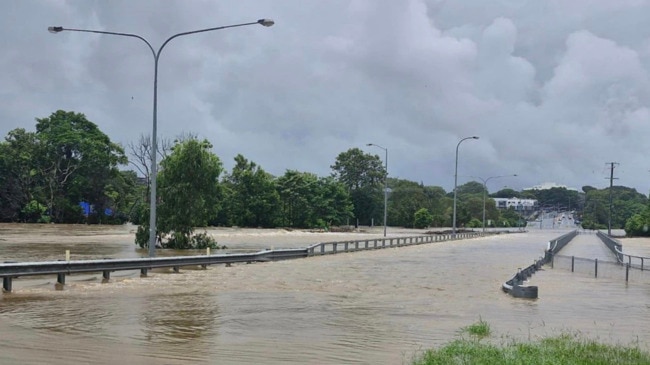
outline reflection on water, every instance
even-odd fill
[[[0,295],[0,331],[3,335],[3,349],[0,353],[0,364],[38,363],[59,364],[77,363],[180,364],[190,363],[217,364],[268,363],[330,364],[405,363],[419,350],[445,343],[457,336],[459,329],[481,318],[489,322],[497,334],[524,340],[568,330],[575,331],[613,343],[639,342],[640,347],[647,348],[650,335],[650,291],[647,284],[573,274],[567,270],[545,269],[531,277],[531,284],[540,286],[539,300],[517,300],[501,292],[500,284],[542,254],[548,240],[564,232],[541,232],[495,236],[475,239],[259,264],[210,267],[206,270],[161,271],[143,279],[134,273],[114,273],[108,283],[102,284],[97,275],[70,275],[63,291],[55,291],[52,283],[56,278],[40,278],[48,284],[29,285],[30,279],[21,278],[14,281],[15,293]],[[110,251],[123,255],[137,255],[128,230],[119,227],[98,232],[98,236],[66,235],[48,237],[59,250],[70,237],[87,237],[100,257]],[[43,255],[41,245],[22,245],[13,239],[0,241],[0,255],[28,257]],[[268,243],[269,235],[261,243],[230,232],[229,242],[253,247]],[[305,246],[306,237],[282,236],[283,245]],[[23,253],[8,252],[19,246]],[[79,240],[75,247],[87,245]]]

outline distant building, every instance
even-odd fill
[[[553,188],[564,188],[568,190],[578,191],[578,189],[572,188],[565,185],[558,184],[553,182],[544,182],[544,183],[527,188],[523,189],[526,190],[547,190]]]
[[[538,201],[535,199],[506,198],[505,198],[493,198],[495,202],[498,209],[507,209],[513,207],[515,211],[521,214],[529,214],[537,210],[538,210]]]

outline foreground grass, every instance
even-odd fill
[[[650,354],[634,346],[619,346],[607,345],[568,334],[543,339],[537,342],[526,343],[514,342],[499,346],[479,341],[489,333],[489,325],[481,320],[479,323],[466,327],[462,329],[473,337],[457,339],[441,348],[428,350],[413,362],[413,365],[492,364],[506,365],[567,364],[575,365],[646,364],[650,365]]]

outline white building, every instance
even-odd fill
[[[523,189],[524,190],[547,190],[553,188],[564,188],[568,190],[577,191],[578,191],[578,189],[569,187],[565,185],[558,184],[553,182],[545,182],[538,185],[531,187]]]
[[[538,201],[535,199],[506,198],[493,198],[495,202],[498,209],[507,209],[513,207],[515,211],[524,214],[529,214],[538,209]]]

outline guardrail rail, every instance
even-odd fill
[[[358,251],[382,249],[478,237],[486,235],[481,232],[466,232],[453,234],[430,234],[418,236],[393,237],[372,239],[317,243],[306,248],[265,250],[253,253],[219,254],[209,254],[204,255],[148,258],[55,261],[35,262],[5,262],[0,264],[0,275],[3,279],[3,292],[11,292],[13,279],[25,276],[47,275],[56,274],[58,284],[64,285],[66,275],[81,273],[102,272],[103,280],[109,280],[111,271],[140,270],[141,276],[147,276],[148,271],[155,268],[171,268],[175,271],[179,271],[182,266],[201,266],[205,269],[208,265],[223,264],[265,262]]]

